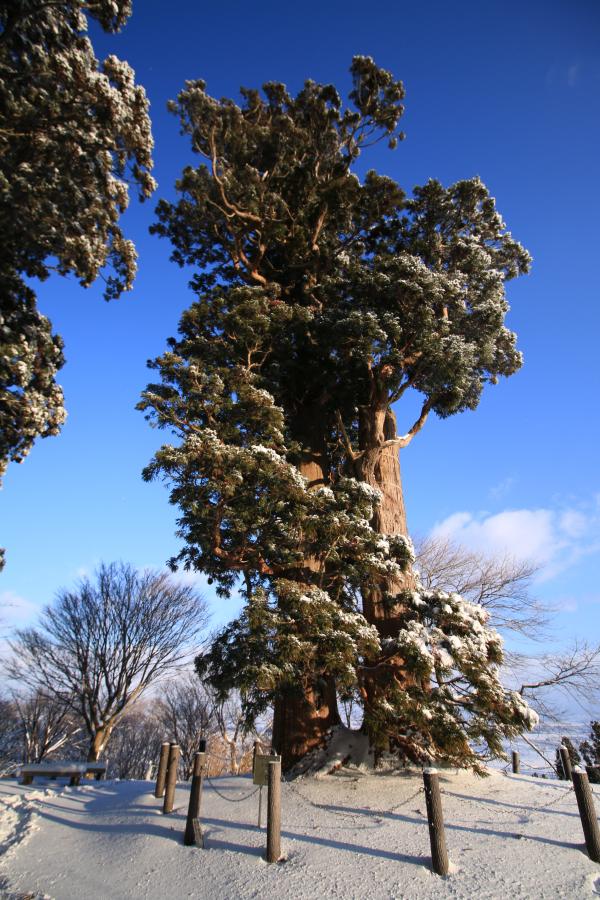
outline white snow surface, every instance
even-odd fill
[[[0,779],[0,895],[11,900],[42,897],[68,900],[86,898],[205,898],[215,900],[339,898],[343,900],[391,900],[395,898],[576,898],[600,895],[600,868],[586,854],[575,797],[568,783],[492,771],[488,778],[441,768],[439,776],[452,874],[443,879],[431,872],[429,836],[421,771],[405,770],[396,774],[366,773],[358,769],[339,768],[334,774],[306,777],[282,785],[282,862],[270,865],[264,861],[266,792],[263,788],[263,829],[257,827],[258,795],[249,777],[222,777],[211,781],[226,800],[206,783],[201,803],[205,850],[182,845],[190,785],[178,784],[174,813],[165,817],[148,781],[92,782],[73,788],[55,782],[48,788],[18,786],[15,779]]]

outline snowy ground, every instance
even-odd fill
[[[206,850],[184,847],[181,841],[189,793],[188,784],[178,786],[175,813],[164,817],[150,782],[94,782],[73,788],[54,783],[21,787],[13,780],[0,780],[0,896],[15,898],[51,897],[60,900],[140,898],[163,899],[193,897],[215,900],[339,898],[345,900],[375,900],[395,898],[576,898],[600,895],[600,867],[587,858],[574,794],[567,783],[495,773],[483,780],[466,773],[444,772],[441,776],[447,840],[454,873],[443,880],[430,871],[428,831],[420,772],[381,776],[342,769],[338,774],[282,785],[282,845],[285,861],[273,866],[263,861],[266,834],[257,828],[258,797],[249,778],[220,778],[212,781],[223,797],[207,786],[202,800]]]

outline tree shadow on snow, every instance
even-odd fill
[[[496,828],[487,828],[457,824],[445,819],[444,825],[446,830],[464,832],[494,837],[532,841],[570,849],[582,849],[582,844],[565,840],[559,840],[543,836],[531,834],[524,834],[508,831],[503,831]],[[423,827],[428,823],[426,817],[419,819],[407,815],[394,812],[376,812],[377,818],[399,821]],[[320,807],[335,812],[340,812],[370,816],[374,815],[373,811],[362,808],[342,807],[330,805]],[[515,823],[516,826],[524,823]],[[396,858],[397,854],[391,854]]]
[[[366,846],[348,841],[341,841],[286,829],[282,829],[281,834],[282,839],[297,841],[318,846],[376,857],[409,864],[430,866],[429,856],[418,856]],[[206,835],[206,848],[232,850],[253,855],[264,855],[266,847],[266,830],[253,825],[208,817],[202,820],[203,826],[215,826],[254,832],[258,832],[264,836],[264,847],[259,847],[231,842],[211,836],[210,831]]]
[[[521,812],[525,815],[531,815],[535,814],[548,815],[546,814],[572,816],[579,817],[577,811],[571,811],[568,809],[561,809],[557,807],[549,808],[536,804],[536,808],[529,810],[525,804],[519,804],[513,803],[503,800],[498,800],[487,797],[480,797],[474,798],[468,795],[462,794],[444,789],[444,795],[475,804],[483,803],[492,806],[501,806]],[[557,797],[547,802],[552,803],[557,802]],[[573,802],[575,802],[575,796],[573,792],[572,797]],[[565,798],[569,792],[565,791]]]

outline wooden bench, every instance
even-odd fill
[[[106,763],[100,762],[81,762],[53,761],[46,763],[24,765],[20,768],[21,784],[26,785],[32,784],[34,776],[40,776],[50,778],[69,777],[71,786],[79,785],[82,777],[88,773],[92,773],[97,781],[106,775]]]

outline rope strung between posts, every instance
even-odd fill
[[[305,803],[313,807],[340,817],[356,820],[360,816],[366,816],[373,817],[389,815],[399,809],[411,802],[425,790],[421,785],[413,794],[391,807],[383,810],[363,807],[351,813],[350,809],[346,812],[332,808],[326,804],[318,803],[303,795],[300,791],[297,786],[286,780],[282,779],[287,788],[292,793],[299,797]]]
[[[211,778],[206,774],[206,779],[209,785],[216,794],[228,802],[238,803],[239,802],[243,802],[256,794],[260,790],[260,786],[255,788],[255,789],[243,797],[239,798],[235,798],[229,797],[222,793],[213,783]]]
[[[440,790],[442,794],[450,798],[451,797],[460,801],[465,802],[483,809],[489,814],[499,814],[511,817],[519,810],[530,818],[533,813],[537,813],[555,807],[573,792],[573,785],[571,784],[569,788],[560,791],[560,795],[556,799],[534,806],[528,806],[520,804],[511,804],[511,808],[499,811],[491,809],[490,805],[474,798],[461,796],[445,789]],[[501,801],[496,802],[501,803]]]

